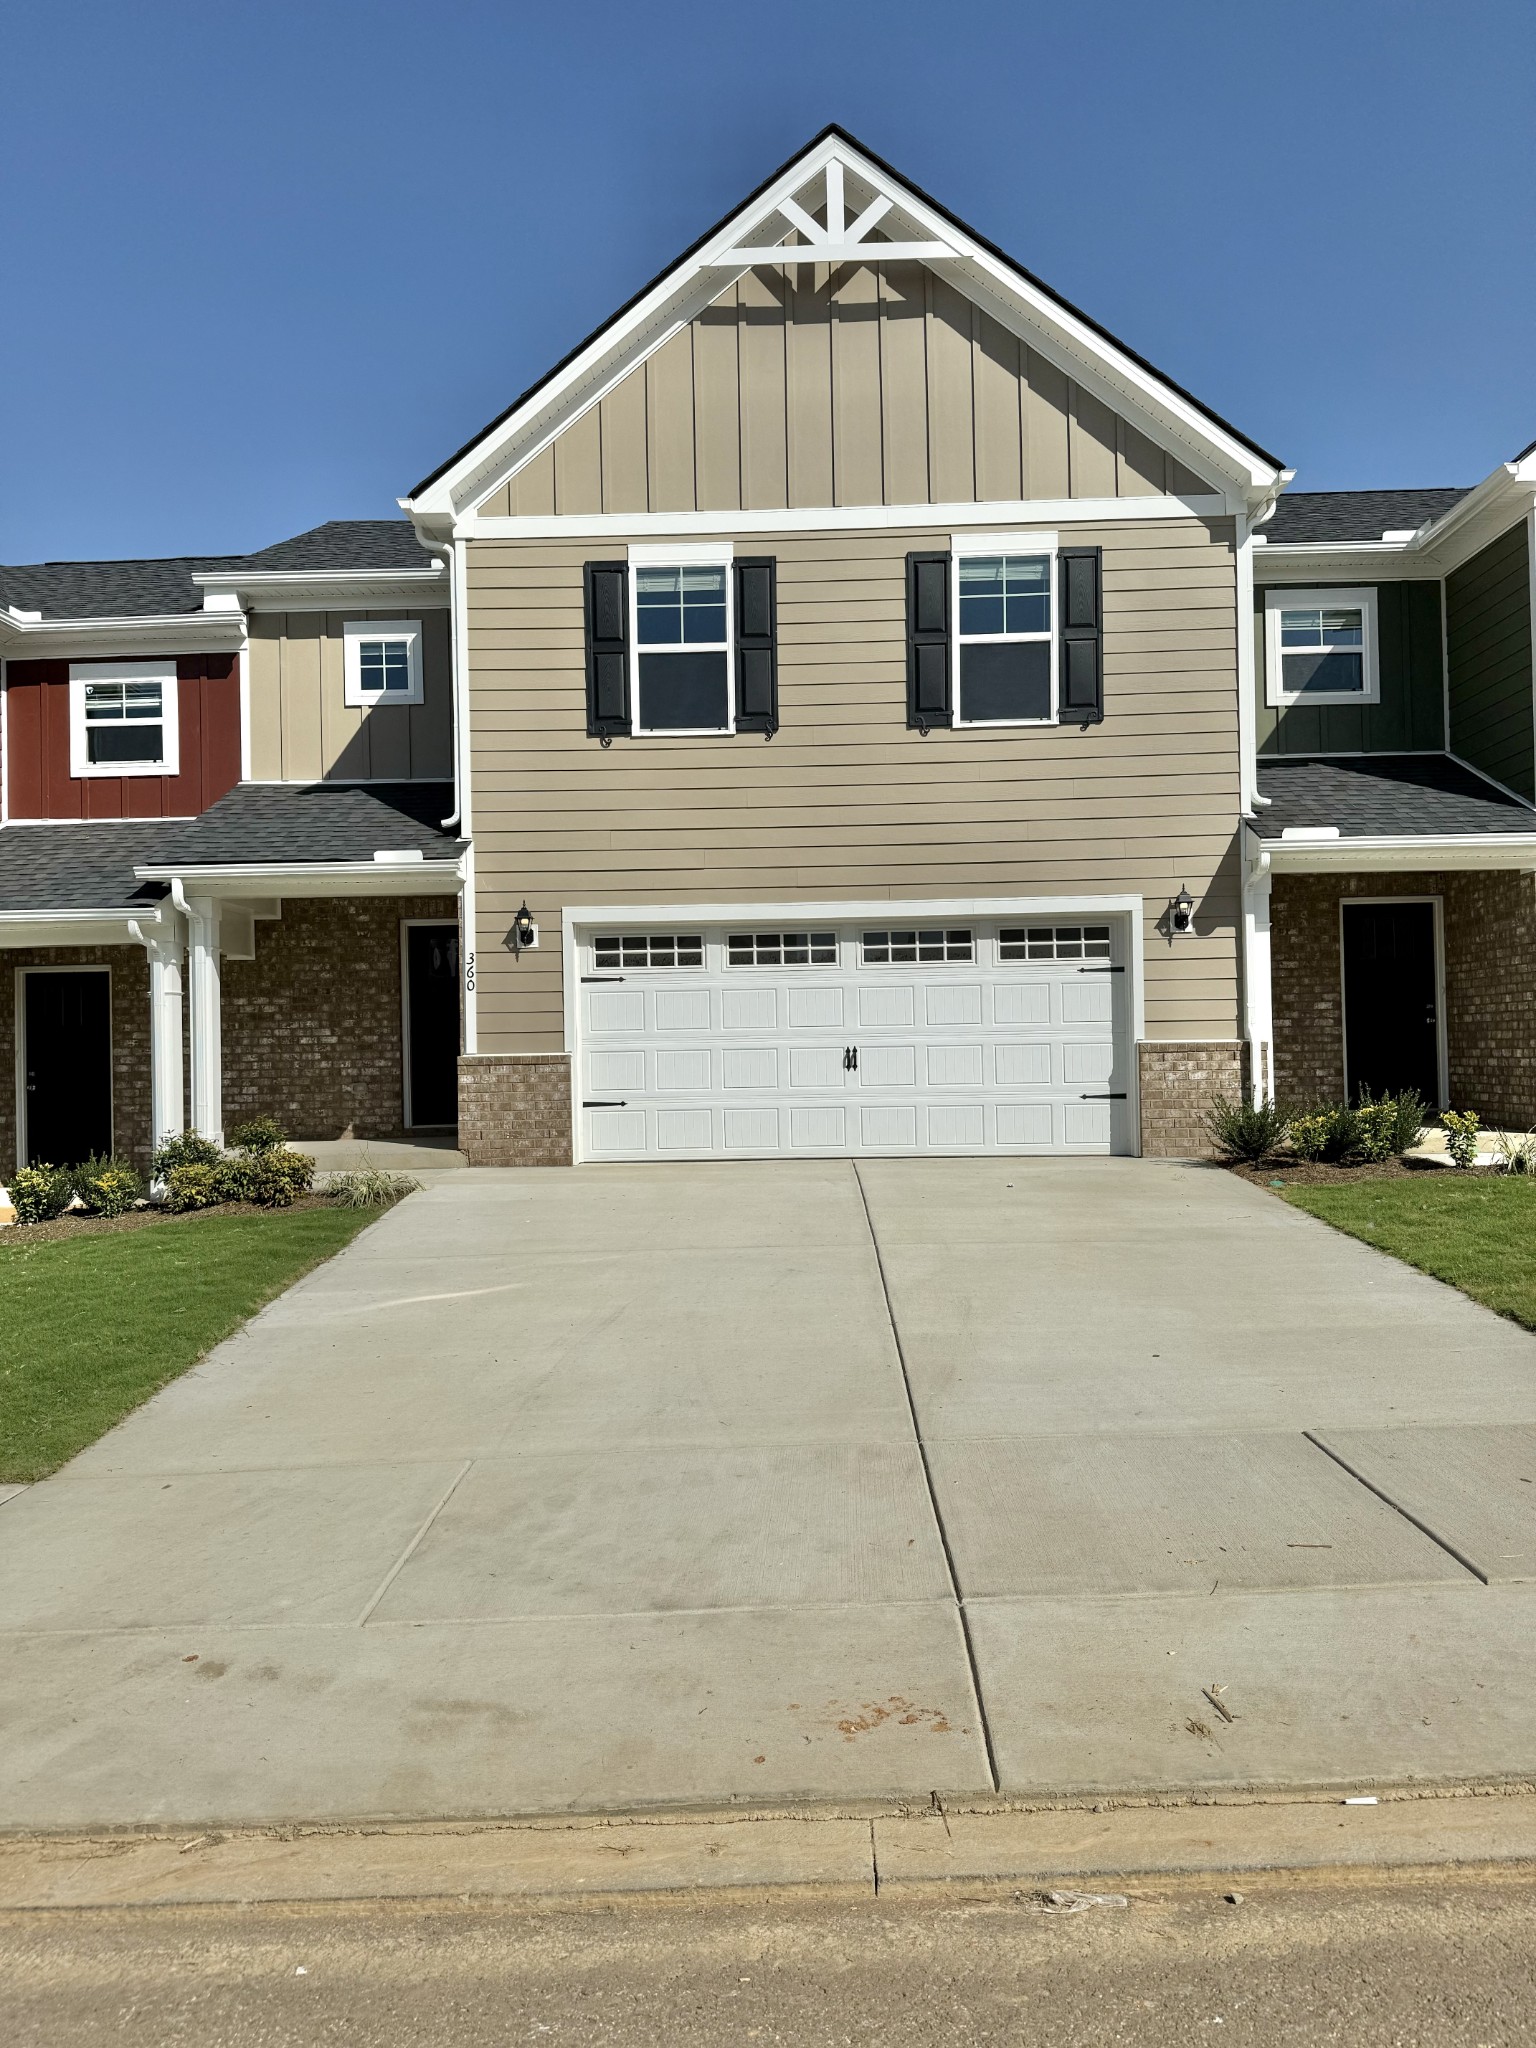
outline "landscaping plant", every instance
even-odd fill
[[[1476,1160],[1478,1135],[1481,1128],[1478,1112],[1446,1110],[1441,1113],[1441,1122],[1447,1134],[1447,1150],[1454,1167],[1464,1170],[1471,1168]]]
[[[195,1166],[209,1168],[218,1167],[224,1154],[214,1141],[189,1131],[168,1136],[153,1153],[151,1165],[152,1175],[157,1180],[166,1180],[175,1169]]]
[[[410,1176],[371,1168],[363,1170],[333,1173],[329,1178],[324,1191],[328,1199],[345,1208],[385,1207],[420,1189],[421,1183]]]
[[[130,1163],[112,1156],[93,1156],[70,1171],[70,1188],[92,1215],[114,1218],[125,1213],[143,1196],[143,1185],[140,1175]]]
[[[11,1195],[19,1223],[24,1224],[48,1221],[58,1217],[71,1201],[74,1192],[68,1170],[42,1163],[18,1169],[11,1183]]]
[[[176,1213],[210,1207],[225,1199],[220,1190],[218,1166],[204,1162],[190,1162],[169,1167],[165,1174],[165,1206]]]
[[[1232,1101],[1219,1095],[1212,1098],[1211,1106],[1204,1119],[1205,1127],[1220,1155],[1235,1163],[1258,1165],[1284,1143],[1288,1126],[1288,1116],[1272,1099],[1255,1104],[1245,1100]]]
[[[254,1154],[265,1154],[286,1146],[286,1133],[275,1119],[268,1117],[258,1117],[232,1128],[228,1134],[228,1144],[232,1151]]]
[[[1296,1156],[1309,1162],[1346,1163],[1355,1152],[1359,1142],[1359,1118],[1357,1112],[1345,1104],[1320,1104],[1292,1117],[1288,1129],[1288,1139],[1291,1150]]]
[[[1517,1137],[1502,1131],[1495,1137],[1495,1172],[1523,1176],[1536,1176],[1536,1129]]]

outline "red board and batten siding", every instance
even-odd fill
[[[70,777],[69,662],[46,660],[10,660],[6,668],[6,714],[9,814],[12,818],[99,819],[193,816],[206,809],[241,779],[239,657],[231,652],[177,657],[180,774],[174,776]]]

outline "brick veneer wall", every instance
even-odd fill
[[[0,992],[0,1162],[7,1174],[18,1160],[14,1082],[17,1020],[14,969],[28,967],[107,966],[111,971],[111,1014],[113,1085],[113,1143],[118,1154],[131,1159],[141,1170],[147,1169],[151,1144],[149,974],[147,956],[139,945],[0,950],[0,960],[9,978]]]
[[[223,1114],[226,1129],[252,1116],[273,1115],[296,1139],[386,1138],[400,1134],[403,1124],[401,924],[405,918],[456,921],[456,898],[287,899],[277,920],[256,922],[255,960],[222,962]]]
[[[1339,903],[1351,897],[1440,896],[1443,900],[1449,1090],[1453,1106],[1476,1109],[1487,1125],[1528,1129],[1536,1118],[1536,881],[1514,871],[1274,877],[1271,910],[1276,1092],[1279,1099],[1301,1102],[1342,1097],[1344,1085]]]
[[[459,1061],[459,1146],[473,1166],[571,1166],[574,1157],[571,1118],[571,1063],[568,1053],[533,1055],[464,1056]]]
[[[1213,1150],[1203,1119],[1215,1094],[1236,1100],[1245,1086],[1246,1048],[1241,1041],[1142,1041],[1137,1047],[1142,1151],[1145,1157],[1211,1157]]]

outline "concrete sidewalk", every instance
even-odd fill
[[[0,1506],[0,1826],[25,1829],[395,1819],[879,1800],[1430,1783],[1523,1778],[1536,1762],[1536,1341],[1453,1293],[1221,1173],[1159,1162],[942,1160],[443,1174],[57,1476]]]

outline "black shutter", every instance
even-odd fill
[[[946,553],[909,553],[907,560],[908,726],[922,731],[952,724],[950,625],[950,555]]]
[[[584,569],[584,588],[588,723],[589,735],[600,737],[628,736],[631,729],[628,645],[628,571],[626,563],[588,562]]]
[[[1060,619],[1060,722],[1084,725],[1103,720],[1102,599],[1101,548],[1061,549],[1058,556]]]
[[[734,571],[736,691],[736,728],[739,732],[762,733],[771,738],[778,728],[776,632],[776,563],[772,557],[736,559]]]

